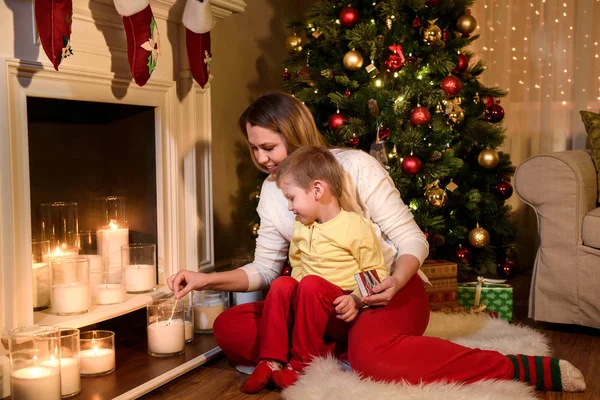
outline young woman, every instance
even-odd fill
[[[543,390],[583,391],[586,387],[581,372],[566,361],[547,357],[505,356],[497,352],[467,348],[442,339],[421,336],[429,322],[429,308],[424,288],[417,272],[428,254],[428,243],[386,171],[375,159],[360,150],[331,149],[344,171],[344,190],[341,201],[343,208],[357,212],[374,223],[386,263],[391,274],[373,289],[377,293],[364,299],[370,308],[360,313],[346,336],[327,335],[326,340],[337,342],[341,350],[347,342],[347,357],[352,368],[366,376],[381,380],[420,382],[447,381],[472,382],[484,379],[512,379],[525,381]],[[259,169],[270,174],[263,184],[257,210],[261,220],[254,261],[237,270],[211,274],[183,270],[168,278],[169,286],[179,298],[193,290],[212,289],[234,291],[250,291],[268,287],[281,273],[291,239],[294,216],[287,208],[287,201],[274,180],[279,164],[299,147],[305,145],[324,146],[324,142],[307,107],[294,97],[280,92],[270,92],[262,95],[245,110],[239,121],[240,128],[245,135],[252,159]],[[219,345],[230,359],[242,365],[256,365],[259,361],[259,327],[270,322],[261,319],[264,301],[235,306],[221,314],[214,324],[214,334]],[[344,358],[343,349],[336,353]]]

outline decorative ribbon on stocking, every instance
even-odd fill
[[[160,52],[160,44],[158,28],[149,4],[149,0],[114,0],[116,10],[123,18],[123,23],[127,41],[128,60],[133,78],[137,85],[142,86],[146,84],[156,67],[158,56]]]
[[[209,79],[211,60],[212,59],[210,37],[210,30],[214,27],[214,22],[210,2],[209,0],[187,0],[183,16],[183,24],[186,29],[186,46],[190,68],[193,77],[200,86],[204,88]]]
[[[58,68],[63,59],[73,54],[70,42],[72,19],[72,0],[35,0],[34,6],[35,12],[36,24],[42,46],[46,54],[57,72]]]

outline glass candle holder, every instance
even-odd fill
[[[114,339],[115,335],[113,331],[99,330],[93,330],[80,333],[80,374],[83,376],[99,376],[109,374],[115,370],[115,352]]]
[[[90,271],[100,270],[104,269],[103,261],[102,256],[98,254],[97,239],[97,232],[93,231],[80,231],[78,234],[78,238],[77,242],[78,246],[78,251],[79,255],[87,257],[90,261]]]
[[[91,301],[89,259],[82,257],[68,257],[64,258],[55,258],[50,260],[51,280],[51,312],[58,315],[72,315],[81,314],[90,310]]]
[[[185,331],[185,342],[188,343],[193,341],[194,337],[194,307],[191,305],[184,305],[183,308],[184,317]]]
[[[48,261],[43,258],[48,255],[50,250],[50,246],[49,241],[45,240],[46,241],[32,241],[32,284],[33,306],[34,310],[40,310],[48,308],[50,305],[50,270]]]
[[[179,301],[169,300],[158,300],[147,303],[147,324],[148,354],[157,357],[166,357],[183,354],[185,345],[185,329],[183,307],[183,303]]]
[[[41,365],[50,366],[55,366],[59,364],[61,376],[61,393],[63,398],[71,397],[81,392],[80,366],[79,364],[80,334],[79,329],[71,328],[64,328],[60,330],[60,361],[56,360],[45,361]]]
[[[195,331],[199,333],[212,333],[214,322],[217,317],[228,307],[228,299],[227,292],[206,290],[204,291],[198,291],[194,294],[193,307],[194,305],[195,327]]]
[[[54,202],[50,203],[40,203],[41,240],[48,240],[52,250],[60,248],[66,251],[73,251],[77,247],[78,219],[78,204],[74,202]]]
[[[121,270],[119,270],[112,272],[101,271],[90,271],[91,280],[92,300],[93,304],[104,305],[122,303],[126,298],[125,286],[121,282]]]
[[[59,328],[54,326],[36,325],[13,329],[8,333],[9,347],[9,355],[11,367],[11,399],[40,399],[57,400],[61,398],[61,380],[60,367],[58,361],[61,357],[61,340]]]
[[[127,293],[146,293],[154,290],[156,283],[156,246],[153,244],[136,244],[126,245],[122,247],[122,261],[125,285]]]
[[[95,199],[95,204],[98,216],[97,241],[98,254],[102,256],[107,269],[112,269],[121,268],[121,246],[129,244],[129,234],[128,223],[126,213],[126,200],[124,197],[112,196],[100,197]]]

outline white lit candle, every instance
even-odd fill
[[[170,321],[160,321],[150,324],[147,329],[148,339],[148,349],[150,353],[157,354],[171,354],[180,352],[184,349],[185,343],[185,339],[184,324],[182,320],[178,319],[174,319]]]
[[[125,293],[123,285],[119,284],[101,284],[95,287],[95,300],[96,304],[104,305],[109,304],[117,304],[123,302],[125,299]]]
[[[108,373],[115,369],[115,353],[113,349],[103,348],[91,348],[93,349],[82,350],[80,353],[80,371],[81,375],[94,375]]]
[[[140,264],[138,265],[128,265],[125,269],[125,273],[126,291],[130,293],[145,292],[153,290],[156,282],[156,268],[152,265]]]
[[[97,230],[97,243],[99,254],[107,260],[107,269],[116,268],[121,268],[121,246],[129,244],[129,230],[126,228],[121,228],[115,223],[111,221],[108,229]]]
[[[46,307],[50,304],[50,273],[48,263],[43,262],[41,263],[32,263],[33,281],[33,305],[34,309],[38,309]]]
[[[42,261],[47,263],[50,259],[54,258],[58,258],[67,257],[77,256],[78,253],[74,250],[73,249],[69,249],[63,246],[62,248],[57,246],[53,252],[51,253],[42,255]]]
[[[194,324],[190,321],[185,320],[185,341],[187,342],[192,340],[194,336]]]
[[[51,309],[54,314],[69,314],[82,313],[89,310],[91,302],[91,295],[89,282],[84,283],[62,284],[52,286],[51,305]]]
[[[80,374],[79,359],[75,358],[61,358],[60,361],[61,385],[61,392],[63,396],[72,395],[81,392],[81,383]],[[58,366],[57,361],[47,361],[40,364],[44,366]]]
[[[90,271],[96,271],[103,270],[102,256],[98,255],[90,254],[83,254],[85,255],[81,255],[81,257],[84,257],[89,259]]]
[[[26,400],[36,400],[40,399],[57,400],[61,399],[61,390],[60,371],[58,367],[32,366],[13,371],[11,375],[11,396],[13,399]]]

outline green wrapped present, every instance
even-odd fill
[[[510,321],[513,319],[513,290],[512,286],[508,284],[504,284],[505,280],[496,280],[483,278],[479,277],[477,282],[459,283],[457,287],[457,302],[469,309],[477,311],[493,312],[497,313],[500,318]]]

